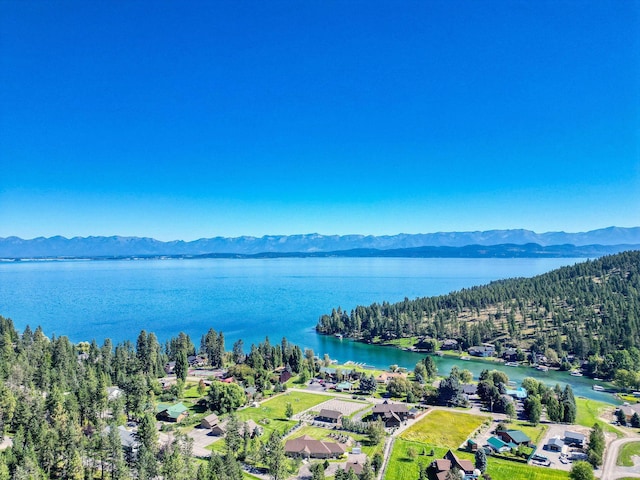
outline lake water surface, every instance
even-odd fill
[[[396,364],[412,368],[422,355],[395,349],[370,346],[315,334],[314,328],[319,316],[339,306],[348,311],[357,305],[442,294],[504,278],[534,276],[564,265],[571,265],[584,259],[415,259],[393,258],[282,258],[278,259],[230,259],[103,261],[61,261],[0,263],[0,315],[12,318],[17,328],[41,325],[47,335],[65,335],[75,342],[95,338],[100,344],[106,337],[118,342],[128,339],[134,341],[141,329],[152,331],[163,341],[183,331],[189,334],[196,345],[209,328],[224,332],[228,350],[236,339],[243,338],[246,347],[268,338],[273,342],[279,342],[283,336],[304,348],[311,348],[321,356],[326,353],[342,362],[351,360],[381,367]],[[472,362],[457,362],[477,375],[487,364]],[[505,367],[511,377],[531,375],[534,370]],[[438,359],[440,372],[448,372],[451,360]],[[566,373],[560,379],[569,380]]]

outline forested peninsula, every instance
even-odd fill
[[[415,338],[412,348],[434,352],[445,339],[462,350],[485,343],[494,344],[498,355],[507,347],[530,352],[529,358],[535,359],[537,354],[543,354],[550,365],[568,365],[567,359],[583,360],[582,368],[590,376],[616,380],[622,386],[637,389],[640,383],[640,251],[628,251],[559,269],[531,278],[506,279],[440,296],[419,298],[392,304],[386,302],[357,307],[348,313],[338,308],[320,318],[315,330],[322,334],[337,334],[356,340],[374,343],[387,343],[404,338]]]

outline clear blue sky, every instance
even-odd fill
[[[163,240],[223,236],[306,233],[343,234],[385,234],[504,228],[580,231],[609,226],[640,226],[640,1],[272,1],[159,2],[155,1],[0,1],[0,236],[148,235]]]

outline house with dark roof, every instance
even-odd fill
[[[363,473],[364,468],[364,464],[358,461],[348,461],[343,469],[347,472],[351,470],[358,476]]]
[[[559,437],[555,437],[550,439],[544,448],[547,450],[557,452],[562,452],[563,448],[565,445],[564,441]]]
[[[316,419],[319,421],[338,424],[340,422],[343,415],[341,412],[333,410],[325,409],[321,409]]]
[[[521,445],[530,446],[531,440],[525,433],[519,430],[513,429],[508,430],[496,432],[496,435],[502,440],[507,443],[511,442],[517,445]]]
[[[585,435],[577,432],[569,431],[564,431],[564,442],[569,445],[582,447],[586,439]]]
[[[409,411],[406,404],[398,403],[400,404],[390,403],[386,401],[383,403],[374,405],[372,416],[374,420],[382,420],[387,428],[397,427],[401,425],[402,422],[406,420],[409,415]]]
[[[205,365],[209,362],[208,361],[207,357],[200,355],[191,355],[186,358],[190,367],[200,367]]]
[[[124,426],[118,426],[117,429],[120,440],[121,445],[127,462],[131,462],[136,459],[140,443],[139,442],[136,435],[132,432],[127,430]],[[104,434],[107,435],[110,433],[112,427],[108,426],[104,430]]]
[[[463,472],[464,476],[462,478],[465,480],[469,480],[477,478],[479,471],[475,470],[473,462],[469,460],[460,460],[450,449],[442,459],[435,460],[431,463],[430,467],[434,474],[437,480],[445,480],[452,469],[457,469]]]
[[[157,405],[156,410],[156,417],[158,420],[170,422],[179,422],[188,416],[188,408],[181,403],[177,403],[172,405],[162,403]]]
[[[285,370],[280,373],[279,380],[278,380],[280,384],[284,384],[285,383],[293,377],[291,376],[293,376],[291,372],[287,370]]]
[[[441,351],[442,350],[454,350],[458,348],[458,341],[454,339],[444,339],[440,346]]]
[[[342,445],[335,442],[323,441],[317,440],[307,435],[285,441],[285,454],[289,456],[305,458],[317,458],[322,459],[337,458],[343,455],[346,450]]]

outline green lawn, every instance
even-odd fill
[[[331,397],[311,393],[292,391],[274,397],[261,403],[258,408],[250,408],[244,409],[238,412],[238,417],[242,419],[242,414],[250,411],[254,412],[259,411],[262,416],[271,419],[286,419],[285,414],[287,402],[292,404],[294,414],[299,413],[323,402],[331,399]],[[252,416],[247,418],[254,418]]]
[[[492,480],[513,480],[517,479],[538,480],[564,480],[569,479],[569,472],[551,469],[547,467],[542,467],[532,466],[507,460],[488,457],[488,464],[487,473],[491,475]]]
[[[442,458],[447,451],[446,448],[431,446],[420,442],[410,441],[401,438],[397,438],[394,443],[393,447],[385,475],[385,479],[389,480],[402,479],[414,479],[418,478],[420,464],[428,466],[434,460],[438,458]],[[434,450],[435,456],[428,455],[432,449]],[[412,449],[415,456],[409,454]]]
[[[414,441],[456,449],[489,417],[485,416],[469,414],[456,411],[434,410],[427,414],[415,424],[403,432],[400,436],[405,440]]]
[[[632,442],[624,445],[620,451],[617,461],[617,465],[628,467],[634,466],[634,463],[632,459],[633,456],[640,456],[640,442]]]
[[[598,418],[608,410],[613,410],[615,407],[610,404],[589,399],[582,397],[577,397],[576,402],[577,410],[576,423],[591,428],[597,421],[602,426],[604,431],[607,432],[613,433],[618,437],[622,437],[623,435],[620,430],[619,430],[608,423]]]

